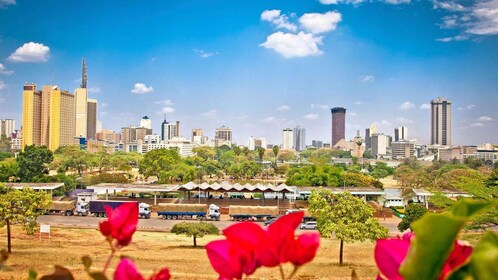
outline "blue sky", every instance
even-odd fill
[[[23,83],[56,84],[71,91],[79,86],[82,56],[87,60],[90,97],[99,100],[99,118],[106,128],[117,130],[124,126],[139,124],[140,117],[147,115],[152,119],[154,132],[158,134],[164,111],[170,121],[181,121],[181,136],[190,137],[191,128],[202,127],[208,137],[213,137],[215,127],[226,125],[232,128],[235,142],[247,145],[249,136],[266,137],[272,144],[281,144],[281,129],[300,125],[307,129],[307,144],[313,139],[331,142],[330,107],[347,107],[347,138],[353,138],[358,128],[364,135],[364,129],[375,122],[381,132],[392,135],[395,127],[403,125],[408,127],[409,137],[424,143],[429,141],[429,112],[424,105],[439,95],[453,100],[453,143],[460,144],[498,143],[498,125],[498,0],[482,1],[426,1],[400,0],[372,1],[313,0],[187,1],[47,1],[0,0],[0,119],[14,118],[20,127]]]

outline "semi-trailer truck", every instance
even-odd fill
[[[73,201],[53,201],[51,207],[47,210],[46,214],[60,214],[64,216],[68,216],[75,215],[84,216],[88,215],[89,207],[88,203],[87,202],[77,201],[71,200]]]
[[[185,204],[163,203],[159,203],[156,207],[157,215],[163,219],[189,219],[196,218],[200,220],[210,219],[216,221],[220,220],[220,214],[219,207],[214,204],[206,205],[208,204]]]
[[[278,216],[278,207],[274,206],[235,206],[231,205],[229,208],[229,215],[231,219],[236,221],[247,220],[252,220],[256,219],[258,221],[263,221]]]
[[[126,203],[133,203],[137,204],[139,211],[139,217],[149,219],[151,216],[150,205],[145,203],[140,203],[136,201],[119,201],[99,200],[94,200],[89,202],[89,212],[97,217],[107,217],[107,214],[105,210],[105,206],[108,206],[114,209]]]

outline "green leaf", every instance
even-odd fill
[[[50,275],[46,275],[40,278],[40,280],[74,280],[74,278],[72,274],[68,269],[61,266],[57,266],[56,264],[55,268],[55,272],[54,273]]]
[[[90,268],[92,264],[92,259],[87,255],[86,255],[82,257],[82,262],[84,266],[86,271],[88,271]]]
[[[90,273],[89,275],[92,279],[97,280],[108,280],[108,278],[101,272],[93,272],[95,273]]]
[[[415,279],[413,280],[428,279],[438,279],[442,269],[442,267],[453,248],[454,242],[459,231],[466,221],[464,218],[447,215],[430,213],[425,215],[419,220],[412,224],[416,237],[412,242],[406,258],[400,268],[400,273],[406,280]]]
[[[466,199],[462,199],[462,200],[458,202],[454,205],[452,209],[452,213],[454,216],[468,218],[485,209],[486,208],[491,206],[496,203],[490,201],[482,200]]]
[[[37,278],[37,272],[32,269],[30,269],[28,273],[28,280],[36,280]]]
[[[496,279],[498,272],[498,234],[491,232],[487,232],[482,238],[478,244],[474,249],[471,260],[471,265],[474,270],[474,274],[480,279]]]

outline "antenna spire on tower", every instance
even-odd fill
[[[87,69],[85,61],[85,59],[83,56],[82,61],[82,73],[81,88],[87,88]]]

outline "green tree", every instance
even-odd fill
[[[73,145],[61,147],[55,152],[55,160],[53,161],[52,168],[63,171],[73,170],[77,171],[78,175],[82,176],[83,172],[88,168],[89,156],[86,150],[81,150],[79,146]],[[57,167],[53,164],[58,165]]]
[[[10,144],[11,139],[10,137],[6,137],[6,135],[1,135],[0,140],[0,152],[3,153],[9,153],[10,155],[11,150],[10,148],[11,144],[11,142]]]
[[[308,210],[317,221],[318,229],[322,237],[331,237],[333,233],[340,241],[339,264],[343,265],[343,250],[344,242],[349,243],[351,242],[369,240],[374,241],[380,238],[384,238],[388,236],[388,229],[383,226],[373,217],[374,209],[362,200],[353,196],[348,192],[333,194],[330,190],[319,188],[312,192],[309,198],[309,206]]]
[[[11,226],[16,224],[21,225],[24,231],[29,234],[35,234],[37,226],[36,219],[42,212],[38,209],[48,209],[51,204],[51,199],[48,193],[35,191],[29,188],[25,188],[21,190],[5,187],[0,185],[0,227],[7,226],[7,242],[8,252],[12,253],[11,244]]]
[[[181,223],[175,224],[171,230],[171,233],[174,233],[178,235],[184,234],[188,237],[193,237],[193,246],[196,247],[197,245],[197,238],[201,238],[207,235],[219,235],[219,229],[215,225],[211,223],[201,222],[198,223],[194,222],[183,222]]]
[[[402,220],[398,225],[397,227],[400,232],[403,232],[408,229],[412,229],[411,226],[412,223],[420,218],[427,212],[426,208],[418,204],[412,203],[407,206],[405,213],[405,215]]]
[[[181,158],[179,154],[177,149],[171,148],[169,149],[155,149],[147,153],[144,157],[139,166],[139,173],[146,177],[155,176],[160,179],[162,171],[167,171],[171,169],[177,163],[181,162]]]
[[[277,158],[280,150],[278,146],[276,145],[274,145],[272,149],[272,150],[274,157],[274,168],[276,171],[277,167]]]
[[[48,173],[48,165],[54,160],[53,154],[47,147],[43,146],[28,145],[24,149],[24,151],[20,152],[17,158],[17,162],[19,166],[19,178],[24,182],[29,182],[33,181],[35,177],[40,177]]]
[[[201,147],[197,147],[193,148],[193,152],[198,156],[202,158],[207,161],[207,160],[214,159],[216,152],[213,148],[205,146],[199,146]]]
[[[266,151],[266,149],[262,147],[259,147],[257,150],[259,161],[262,162],[263,160],[264,155]]]
[[[19,172],[19,167],[17,162],[16,159],[12,158],[8,158],[0,162],[0,182],[8,182],[17,181],[17,176]]]

